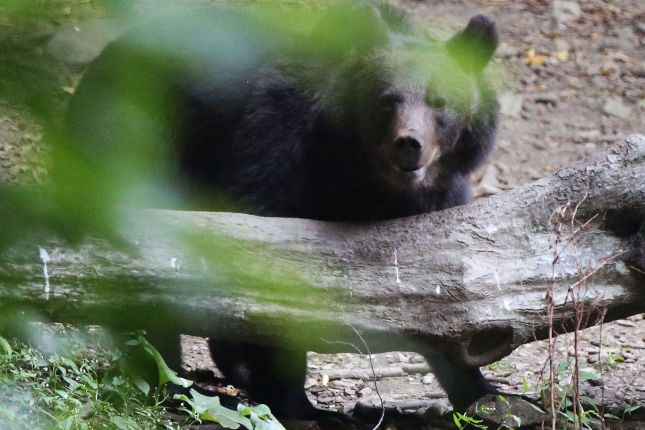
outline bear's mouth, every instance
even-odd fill
[[[402,179],[407,182],[418,182],[424,179],[427,170],[427,166],[413,167],[412,168],[406,167],[402,167],[397,165],[393,165],[394,169],[398,175]]]

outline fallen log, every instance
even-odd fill
[[[122,231],[131,246],[125,249],[95,238],[74,249],[55,241],[25,243],[10,250],[0,259],[0,314],[29,310],[31,316],[78,324],[99,324],[124,329],[141,328],[305,348],[322,352],[351,351],[363,345],[360,335],[373,351],[440,349],[466,365],[486,365],[510,353],[516,346],[548,336],[547,291],[552,291],[555,331],[571,330],[577,317],[583,327],[645,311],[645,136],[634,135],[586,163],[564,168],[549,177],[463,207],[397,220],[362,224],[321,222],[301,219],[264,218],[242,214],[150,210],[125,212],[129,221]]]

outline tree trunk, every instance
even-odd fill
[[[22,244],[4,255],[0,262],[0,312],[4,315],[26,307],[42,317],[63,322],[102,324],[122,329],[145,328],[310,349],[323,352],[354,351],[351,344],[361,347],[358,332],[373,351],[440,349],[470,367],[488,364],[510,353],[518,345],[547,337],[547,291],[552,291],[556,331],[571,330],[577,317],[585,326],[645,311],[645,136],[634,135],[587,163],[562,169],[555,174],[519,188],[457,208],[393,221],[360,224],[323,222],[299,219],[266,218],[240,214],[148,210],[127,212],[128,227],[122,230],[130,245],[118,248],[101,240],[89,240],[76,250],[56,242]]]

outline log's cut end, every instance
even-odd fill
[[[517,346],[514,337],[514,328],[510,325],[493,326],[478,328],[469,341],[463,344],[457,356],[459,362],[468,367],[480,367],[497,361],[510,354]]]

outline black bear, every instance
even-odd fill
[[[243,210],[259,215],[297,217],[336,221],[363,221],[387,219],[443,209],[466,203],[470,197],[470,173],[484,161],[493,147],[497,116],[496,97],[483,78],[482,70],[492,57],[498,40],[494,24],[484,16],[471,18],[466,28],[443,45],[425,44],[407,34],[373,50],[347,59],[332,73],[311,67],[307,61],[270,66],[261,72],[246,99],[244,111],[226,139],[231,158],[213,170],[213,159],[202,157],[203,151],[189,152],[184,158],[186,172],[205,172],[203,186],[227,190]],[[219,367],[234,383],[247,387],[254,399],[269,403],[278,416],[307,417],[322,415],[311,407],[303,393],[304,373],[306,369],[305,352],[211,341],[211,352]],[[462,369],[440,353],[427,356],[454,407],[461,410],[492,390],[478,369]],[[202,117],[201,127],[192,120],[189,141],[206,146],[223,137]],[[194,112],[202,113],[210,109],[197,102]]]
[[[419,33],[402,14],[385,7],[367,7],[356,16],[374,24],[376,37],[369,43],[352,45],[338,56],[285,49],[265,50],[268,54],[239,71],[225,69],[205,79],[193,73],[171,74],[170,83],[152,85],[149,91],[172,100],[171,114],[177,123],[164,137],[173,141],[175,167],[186,187],[200,196],[225,195],[238,210],[259,215],[356,222],[389,219],[453,207],[469,201],[470,175],[484,161],[493,148],[498,108],[494,93],[482,73],[497,47],[497,34],[494,23],[484,16],[474,16],[465,28],[443,44]],[[211,352],[219,368],[231,383],[246,387],[253,399],[270,405],[276,416],[304,418],[325,416],[308,402],[303,387],[306,364],[305,352],[214,340],[210,342]],[[98,126],[87,118],[86,106],[96,103],[96,87],[115,78],[105,67],[114,60],[114,52],[125,50],[123,42],[116,42],[92,65],[79,86],[68,117],[68,131],[77,140],[90,136],[94,139],[115,140],[114,133],[120,133],[121,144],[139,123],[124,128],[122,119],[115,120],[115,127]],[[462,410],[484,394],[493,391],[478,369],[462,368],[438,352],[427,356],[454,407]],[[142,73],[150,81],[160,73],[156,62]],[[136,52],[125,56],[128,62],[142,62]]]

